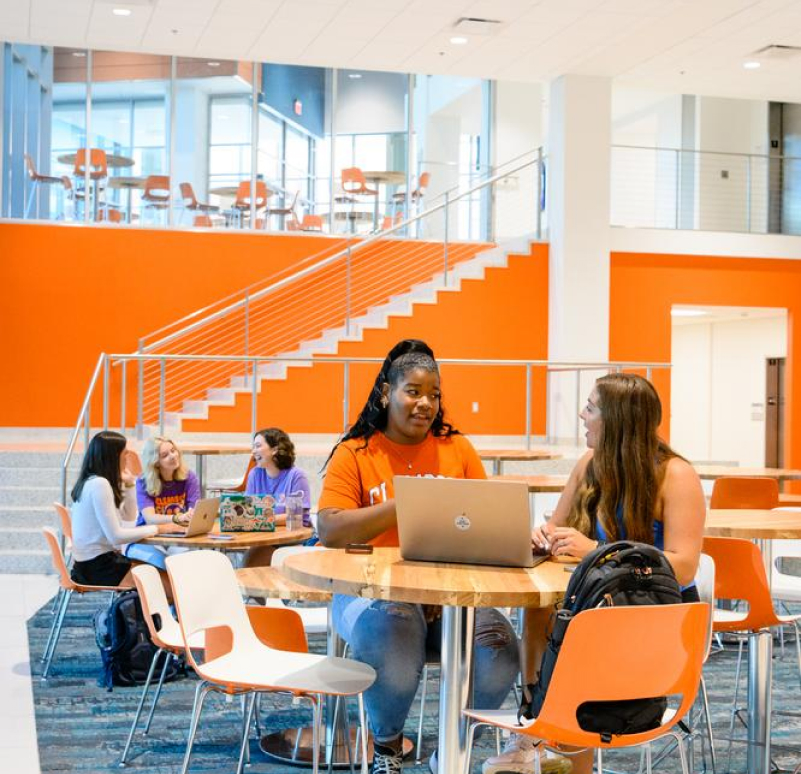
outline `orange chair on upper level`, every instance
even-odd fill
[[[211,493],[228,492],[244,492],[246,488],[247,480],[251,470],[255,467],[255,459],[251,456],[242,479],[219,480],[210,483],[206,488],[206,492],[208,496],[212,496]]]
[[[411,196],[412,201],[416,203],[424,197],[430,182],[430,172],[424,172],[419,175],[417,187],[412,191]],[[407,196],[405,191],[399,191],[392,196],[392,201],[397,205],[406,203]]]
[[[198,213],[214,213],[219,212],[219,206],[206,203],[202,203],[197,200],[193,187],[190,182],[182,182],[179,186],[182,202],[185,209],[191,212]]]
[[[341,187],[347,198],[348,202],[352,201],[354,196],[378,196],[378,190],[370,188],[369,187],[361,169],[357,167],[343,169],[341,173]]]
[[[86,148],[80,148],[76,151],[73,173],[76,182],[74,196],[76,200],[86,200],[85,182],[88,170],[88,176],[93,185],[94,213],[96,219],[100,207],[99,196],[108,177],[107,153],[102,149],[96,148],[88,149],[88,154]]]
[[[25,210],[24,217],[28,218],[34,199],[36,193],[40,186],[59,185],[64,191],[65,182],[68,178],[46,175],[39,173],[31,155],[26,153],[24,157],[27,173],[31,183],[31,188],[26,205]],[[38,204],[37,206],[37,217],[38,215]]]
[[[710,508],[715,509],[771,509],[778,506],[779,493],[776,479],[764,477],[732,477],[720,477],[715,480],[711,497]]]
[[[475,721],[470,727],[467,746],[470,752],[475,728],[479,725],[490,725],[537,738],[550,745],[562,744],[596,750],[598,772],[603,771],[602,750],[644,744],[674,733],[672,729],[690,710],[696,698],[708,639],[709,606],[703,602],[686,604],[598,608],[584,611],[575,616],[568,627],[541,711],[534,720],[518,724],[515,709],[490,711],[466,710],[464,714]],[[657,728],[643,732],[604,737],[599,733],[585,730],[578,724],[577,713],[581,705],[590,701],[613,701],[677,695],[681,697],[675,712],[667,712]],[[683,745],[679,742],[678,747],[685,765]],[[614,669],[615,664],[625,665],[625,669]]]
[[[324,222],[321,216],[313,214],[305,214],[301,220],[298,220],[296,215],[287,222],[287,230],[292,231],[319,232],[323,232]]]
[[[144,212],[165,212],[169,209],[171,201],[171,180],[169,176],[153,174],[146,177],[145,186],[142,196],[143,208]],[[144,220],[140,219],[140,225]]]
[[[246,180],[239,183],[235,200],[230,211],[239,225],[241,225],[243,217],[248,217],[251,210],[251,180]],[[255,208],[257,215],[267,208],[267,200],[270,194],[264,181],[257,179],[255,193]]]

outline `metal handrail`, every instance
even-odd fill
[[[387,237],[431,216],[516,172],[541,162],[542,156],[539,149],[522,153],[520,157],[536,153],[536,157],[503,172],[494,174],[453,198],[448,197],[449,192],[444,192],[445,201],[430,208],[386,230],[381,231],[363,239],[345,238],[346,246],[338,251],[258,291],[253,291],[262,283],[254,283],[180,319],[142,337],[141,342],[148,338],[171,328],[185,321],[196,321],[154,342],[141,346],[138,352],[147,353],[201,327],[205,324],[219,319],[244,306],[246,302],[253,302],[311,274],[332,265],[339,260],[383,240]],[[238,300],[198,320],[205,312],[221,303],[234,298]],[[307,262],[329,251],[329,249],[318,252],[304,261]]]
[[[797,157],[778,155],[760,154],[737,152],[695,149],[689,148],[681,148],[658,146],[642,146],[623,144],[612,144],[611,149],[621,148],[631,150],[654,151],[677,153],[689,153],[703,155],[727,156],[749,158],[759,158],[771,160],[801,161],[801,157]]]

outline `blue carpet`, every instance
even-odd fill
[[[94,612],[105,603],[105,598],[89,595],[72,601],[48,682],[39,681],[40,661],[51,620],[49,604],[42,608],[28,623],[36,720],[42,772],[90,772],[98,774],[119,773],[118,763],[141,691],[141,688],[116,688],[110,694],[97,686],[100,659],[91,624]],[[192,676],[165,686],[149,737],[135,736],[127,770],[143,774],[174,774],[180,771],[196,681]],[[213,693],[207,700],[192,759],[191,772],[234,771],[241,720],[239,699],[229,703]],[[705,669],[716,738],[727,736],[729,703],[733,693],[736,647],[729,644],[723,653],[713,653]],[[784,655],[775,647],[773,709],[801,712],[801,697],[794,641],[789,641]],[[773,716],[773,757],[781,769],[791,771],[801,763],[801,717]],[[262,703],[262,726],[269,731],[308,724],[311,713],[301,707],[293,707],[286,697],[265,696]],[[424,727],[424,755],[436,748],[437,730],[436,698],[439,686],[434,669]],[[259,750],[255,738],[251,741],[252,773],[288,774],[303,770],[268,762]],[[637,772],[640,753],[617,752],[607,754],[604,765],[615,771]],[[487,734],[478,742],[472,770],[477,774],[484,759],[493,752],[494,742]],[[731,771],[745,772],[745,746],[734,744]],[[407,721],[406,736],[416,738],[419,701]],[[680,772],[678,758],[674,753],[659,767],[659,771]],[[427,762],[415,767],[412,759],[404,767],[419,774],[428,771]],[[726,742],[716,743],[720,764],[726,764]],[[321,636],[312,640],[311,649],[321,653],[326,645]],[[702,768],[700,746],[696,744],[696,771]],[[743,729],[739,725],[736,732],[742,739]]]

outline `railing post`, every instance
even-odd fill
[[[88,447],[90,438],[91,418],[91,396],[88,404],[84,418],[84,454]]]
[[[537,240],[542,240],[542,205],[543,183],[543,158],[542,145],[537,148],[537,158],[536,173],[537,177],[536,188],[536,201],[535,205],[536,219],[536,236]]]
[[[448,250],[449,228],[449,203],[450,195],[448,190],[445,194],[444,221],[444,231],[445,229],[443,248],[443,256],[444,270],[443,274],[444,284],[446,287],[448,283]]]
[[[681,150],[676,148],[675,153],[676,158],[675,179],[675,226],[674,226],[677,231],[680,227],[681,220],[680,218],[681,196]]]
[[[120,410],[121,414],[120,423],[120,432],[124,435],[126,427],[126,417],[127,379],[127,360],[123,360],[121,368],[121,405]]]
[[[652,379],[652,367],[647,365],[646,370],[646,379],[650,382]]]
[[[344,365],[343,378],[343,432],[347,431],[349,422],[349,390],[350,376],[349,371],[350,363],[346,362]]]
[[[144,435],[144,418],[143,411],[144,389],[144,370],[146,361],[139,359],[138,364],[137,413],[137,426],[136,431],[137,437],[141,440]],[[140,357],[143,353],[143,339],[140,338],[137,353]]]
[[[164,436],[165,418],[165,394],[166,372],[166,359],[161,357],[160,362],[159,400],[159,435]]]
[[[751,161],[751,155],[747,155],[746,182],[746,199],[747,221],[747,232],[751,234],[752,226],[752,206],[751,183],[752,176]]]
[[[258,358],[254,358],[251,363],[252,373],[251,398],[252,402],[251,413],[251,437],[255,436],[257,429],[257,403],[258,381],[256,377],[259,362]]]
[[[531,449],[531,426],[532,420],[531,411],[532,389],[532,370],[531,363],[526,363],[526,402],[525,423],[526,449]]]
[[[350,335],[351,292],[351,247],[350,236],[348,240],[346,260],[346,277],[345,322],[345,329],[346,335]]]
[[[244,305],[244,354],[247,358],[249,354],[249,291],[246,291]],[[248,361],[245,361],[245,375],[246,383],[247,385],[248,371]],[[255,372],[253,372],[252,377],[255,381]]]
[[[103,430],[107,432],[109,425],[109,405],[110,383],[110,361],[108,356],[104,355],[103,376],[103,407],[102,411],[103,417]]]

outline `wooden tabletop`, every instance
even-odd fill
[[[801,479],[801,470],[778,468],[750,468],[735,466],[711,465],[693,465],[700,478],[705,479],[716,479],[722,477],[764,477],[775,478],[780,480]]]
[[[555,604],[564,595],[570,576],[562,562],[548,561],[533,569],[520,569],[409,561],[402,560],[398,548],[377,548],[369,555],[349,554],[339,548],[287,556],[281,570],[291,581],[321,590],[353,596],[413,603],[475,607],[508,606],[543,607]]]
[[[477,449],[477,453],[481,459],[489,460],[508,461],[529,461],[561,459],[562,455],[554,451],[543,449]]]
[[[237,577],[244,594],[251,596],[298,601],[309,601],[327,603],[331,600],[332,594],[328,592],[295,583],[288,578],[276,567],[254,567],[235,570]]]
[[[364,178],[370,182],[389,185],[396,185],[405,184],[407,176],[405,172],[388,170],[383,171],[377,170],[363,171]]]
[[[180,447],[182,454],[205,455],[250,454],[252,453],[252,444],[248,443],[217,443],[181,442]]]
[[[568,476],[564,475],[519,475],[511,474],[509,475],[497,475],[489,477],[493,480],[520,482],[526,483],[530,493],[555,493],[562,492],[568,480]]]
[[[212,549],[228,551],[240,551],[258,547],[290,545],[301,543],[313,536],[313,529],[305,528],[289,531],[284,527],[279,525],[274,532],[231,532],[221,533],[217,524],[210,533],[189,538],[183,537],[168,537],[159,535],[145,539],[142,543],[155,545],[188,547],[198,549]]]
[[[147,178],[145,177],[129,176],[113,176],[108,179],[108,187],[118,189],[144,189],[146,184]]]
[[[705,534],[713,536],[753,539],[801,539],[801,513],[769,510],[735,509],[711,509],[706,513]]]
[[[106,163],[108,168],[124,168],[134,166],[135,160],[132,158],[116,154],[106,153]],[[74,166],[77,154],[74,152],[60,155],[57,158],[58,163]]]
[[[801,506],[801,494],[797,494],[781,492],[779,494],[779,505],[783,507],[788,507]]]

